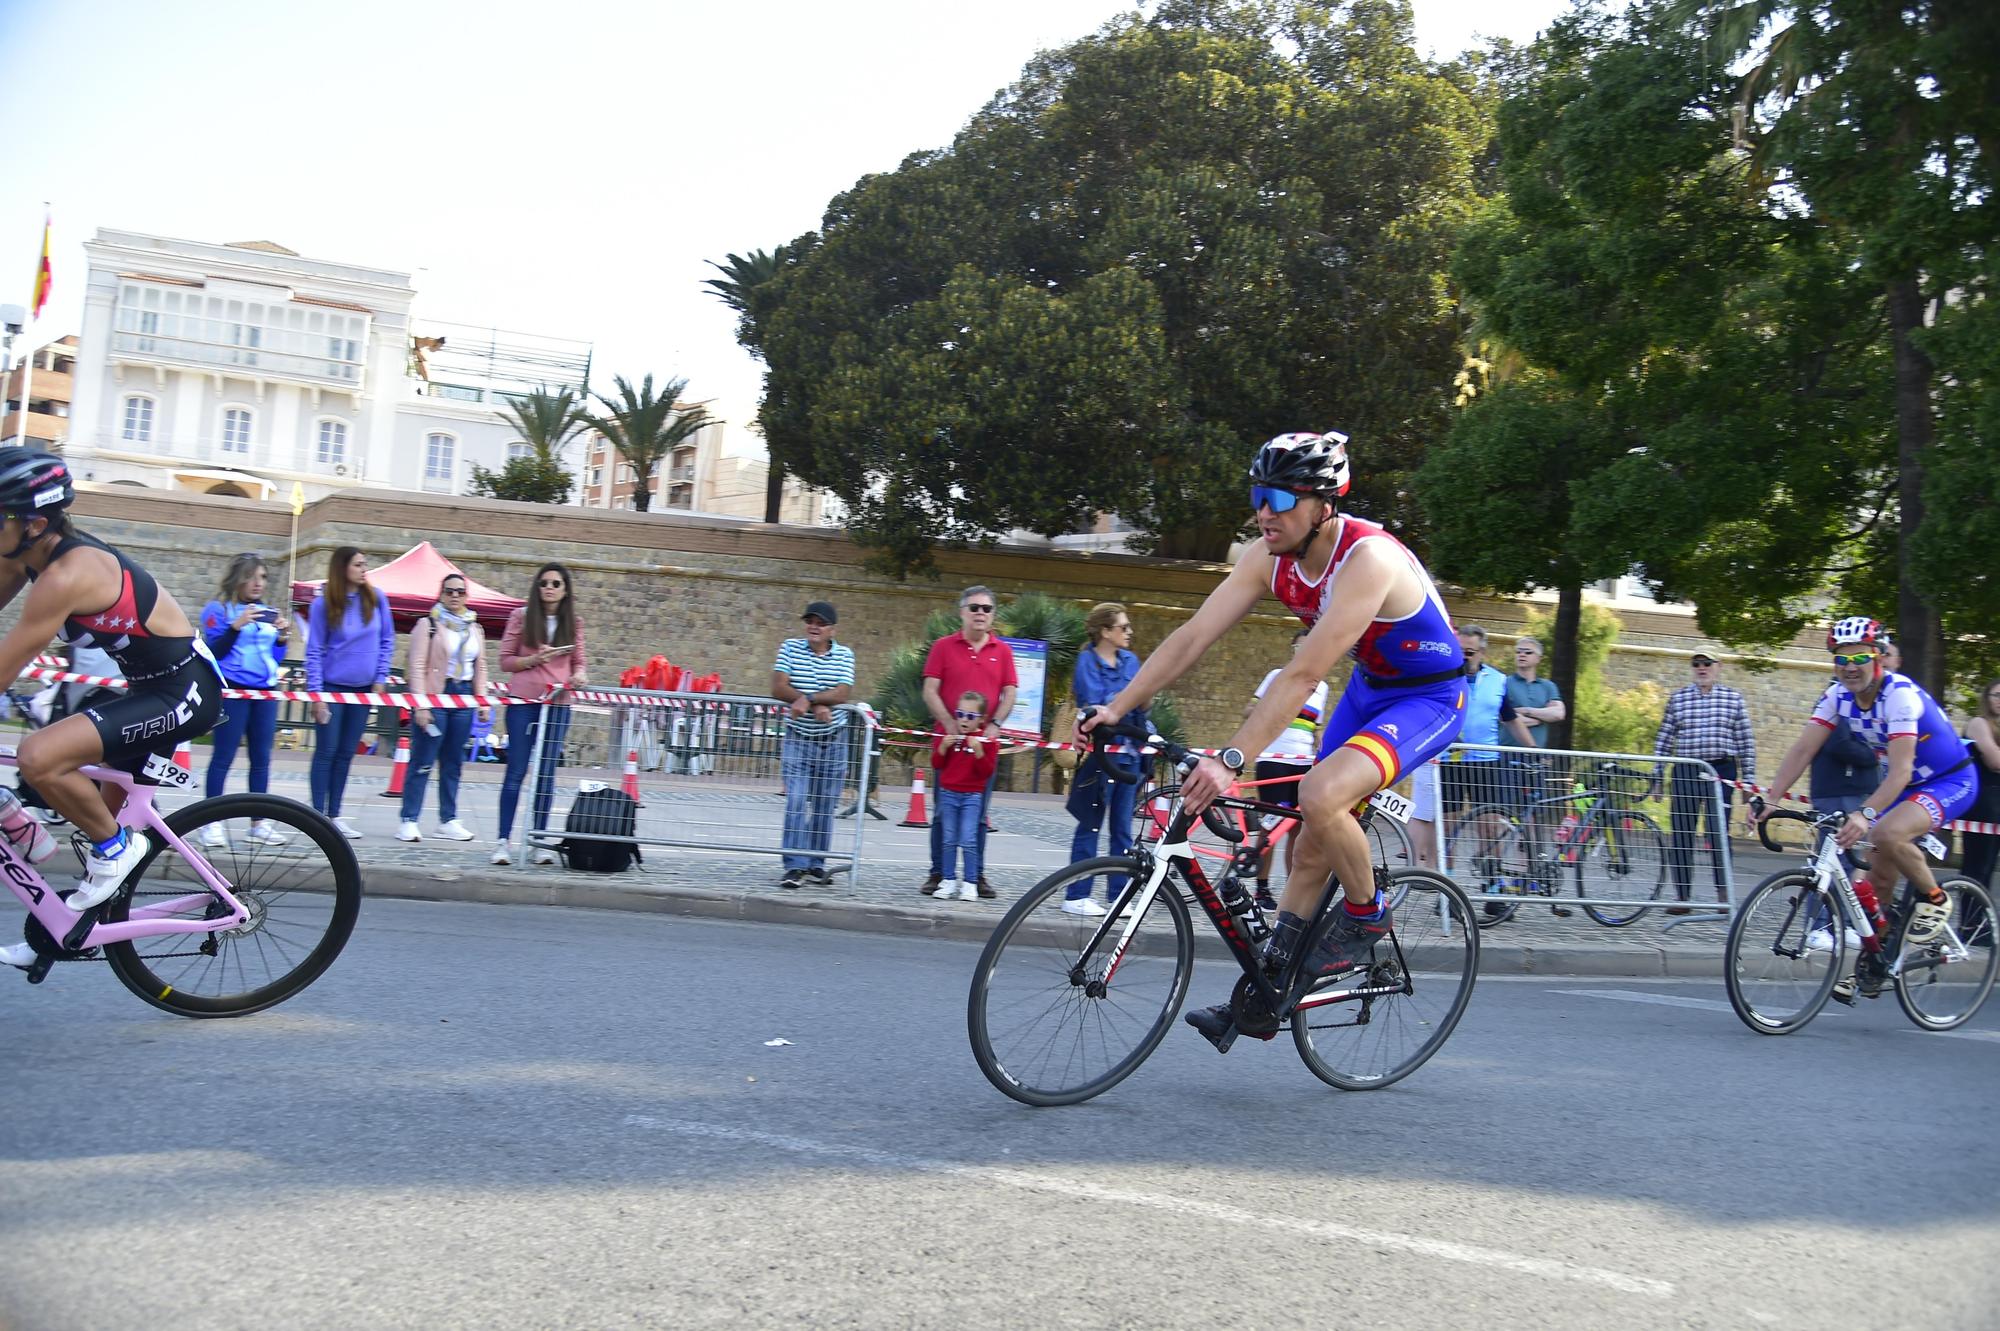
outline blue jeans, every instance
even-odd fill
[[[1090,757],[1080,764],[1066,806],[1078,825],[1072,839],[1070,863],[1096,857],[1100,829],[1109,815],[1109,854],[1116,857],[1130,853],[1137,782],[1114,781],[1104,775],[1099,766],[1105,762],[1116,762],[1121,772],[1138,774],[1137,759],[1113,755]],[[1094,891],[1094,878],[1085,878],[1067,885],[1066,899],[1088,898]],[[1107,900],[1115,899],[1128,882],[1128,875],[1106,875]]]
[[[530,829],[547,827],[553,797],[558,758],[572,716],[569,705],[541,704],[515,704],[506,708],[508,742],[505,771],[499,802],[499,840],[509,841],[522,787],[544,716],[547,720],[547,735],[542,741],[542,756],[535,784]]]
[[[210,799],[223,793],[236,751],[248,736],[248,790],[259,793],[268,792],[270,765],[278,715],[278,701],[274,699],[253,700],[225,698],[222,702],[223,718],[211,735],[211,759],[205,775],[205,793]]]
[[[433,724],[442,733],[435,738],[412,723],[411,758],[401,805],[401,818],[410,822],[419,819],[433,763],[437,764],[439,776],[439,821],[444,824],[456,820],[458,791],[467,744],[476,714],[473,708],[433,710]],[[447,694],[467,694],[473,691],[471,681],[446,681],[443,692]]]
[[[309,773],[311,802],[314,808],[329,817],[340,817],[345,786],[356,749],[364,734],[370,710],[367,704],[330,704],[330,721],[315,726],[316,742]],[[328,684],[326,689],[342,691],[366,691],[372,684],[355,689],[350,686]]]
[[[830,844],[832,811],[842,785],[850,742],[844,730],[820,739],[785,734],[781,744],[781,769],[785,794],[785,813],[781,846],[786,850],[781,859],[786,870],[823,868],[823,856]]]
[[[938,818],[932,820],[930,835],[930,873],[934,876],[945,877],[943,822],[941,813]],[[995,775],[989,779],[984,792],[980,793],[980,806],[977,824],[977,859],[983,870],[987,832],[987,818],[991,795],[997,776],[997,768]],[[937,793],[941,810],[944,791],[940,789]]]
[[[935,825],[940,829],[943,842],[943,871],[946,878],[960,877],[965,882],[976,883],[982,871],[982,857],[979,843],[982,839],[986,791],[963,792],[940,790],[938,794],[938,818]],[[962,858],[962,873],[954,872],[954,862]]]

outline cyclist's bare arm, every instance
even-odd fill
[[[1788,796],[1793,785],[1810,764],[1832,733],[1830,729],[1814,721],[1808,721],[1802,729],[1801,734],[1784,756],[1770,786],[1771,800],[1762,811],[1752,810],[1753,821],[1761,822],[1777,802]]]
[[[15,624],[0,641],[0,680],[11,683],[57,635],[74,602],[78,590],[72,586],[74,570],[59,563],[45,572],[31,587]],[[18,582],[0,606],[12,600],[20,589]],[[27,581],[17,568],[8,568],[22,582]]]
[[[1114,724],[1134,709],[1145,706],[1163,689],[1175,682],[1230,628],[1243,620],[1263,597],[1269,594],[1272,559],[1259,540],[1247,546],[1224,581],[1213,590],[1191,618],[1167,636],[1145,662],[1131,683],[1078,727],[1080,735],[1102,724]]]
[[[1406,573],[1408,566],[1387,542],[1361,542],[1350,554],[1325,613],[1267,689],[1264,696],[1229,743],[1246,754],[1262,753],[1297,715],[1314,688],[1334,670],[1343,655],[1354,646],[1398,586],[1397,572]]]

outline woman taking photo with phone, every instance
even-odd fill
[[[495,865],[511,864],[509,841],[523,782],[538,743],[541,755],[535,779],[532,827],[547,827],[562,743],[571,720],[566,689],[586,683],[583,624],[574,607],[574,580],[563,564],[545,563],[535,574],[528,603],[510,612],[500,651],[500,666],[509,672],[509,692],[517,700],[507,707],[506,767],[500,797],[499,843],[491,858]],[[539,865],[556,863],[558,857],[548,848],[536,848],[530,862]]]
[[[228,687],[243,689],[272,689],[277,685],[292,626],[288,616],[264,603],[268,573],[260,554],[246,553],[235,556],[224,572],[216,599],[207,602],[200,617],[200,631]],[[276,699],[223,699],[222,719],[212,734],[211,756],[206,772],[206,794],[210,799],[223,794],[238,746],[247,747],[249,791],[267,793],[279,704]],[[265,820],[254,821],[246,834],[249,841],[276,847],[287,839]],[[222,822],[211,823],[202,830],[199,841],[210,848],[226,847],[229,838]]]
[[[309,611],[306,660],[309,691],[368,692],[381,689],[393,660],[394,628],[386,594],[368,583],[368,557],[356,547],[344,546],[333,551],[323,589]],[[357,840],[363,834],[340,814],[351,761],[364,733],[370,708],[367,704],[332,704],[315,701],[316,745],[310,769],[312,807],[329,817],[346,837]]]
[[[483,631],[467,602],[470,584],[464,575],[453,571],[441,580],[438,602],[410,630],[407,676],[409,692],[420,695],[459,694],[485,695],[487,686]],[[418,707],[412,714],[412,751],[401,808],[400,841],[421,841],[420,815],[433,763],[437,765],[439,822],[434,834],[447,841],[470,841],[476,835],[456,817],[462,767],[475,715],[483,719],[488,709]]]

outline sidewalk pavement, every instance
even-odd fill
[[[458,814],[482,839],[464,844],[435,840],[436,788],[427,794],[422,843],[397,842],[399,800],[383,797],[391,766],[386,758],[364,757],[355,761],[342,812],[365,833],[355,845],[372,896],[645,911],[983,942],[1019,894],[1068,861],[1073,822],[1054,795],[995,794],[988,848],[988,876],[1000,894],[994,901],[936,902],[917,891],[929,870],[928,830],[899,827],[908,802],[907,790],[890,786],[877,793],[886,821],[868,820],[858,875],[831,861],[832,887],[781,889],[778,857],[741,848],[778,846],[784,803],[774,783],[734,783],[648,772],[643,779],[639,834],[710,843],[697,848],[644,847],[644,865],[622,875],[600,875],[530,864],[517,824],[513,866],[490,865],[497,825],[498,765],[468,765]],[[1726,917],[1714,913],[1670,921],[1658,909],[1622,929],[1600,927],[1571,903],[1572,918],[1556,919],[1543,904],[1525,904],[1512,921],[1486,929],[1481,940],[1483,973],[1656,977],[1720,975]],[[1740,841],[1733,848],[1739,899],[1763,876],[1794,861]],[[273,791],[305,802],[308,796],[304,755],[280,753],[274,762]],[[558,826],[579,778],[619,784],[618,773],[564,768],[553,821]],[[1206,955],[1223,956],[1222,943],[1196,914],[1197,947]],[[850,850],[855,822],[835,821],[834,853]],[[244,789],[240,761],[228,789]]]

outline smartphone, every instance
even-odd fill
[[[274,623],[281,617],[281,613],[278,609],[270,607],[263,607],[258,610],[254,616],[256,620],[268,623]]]

